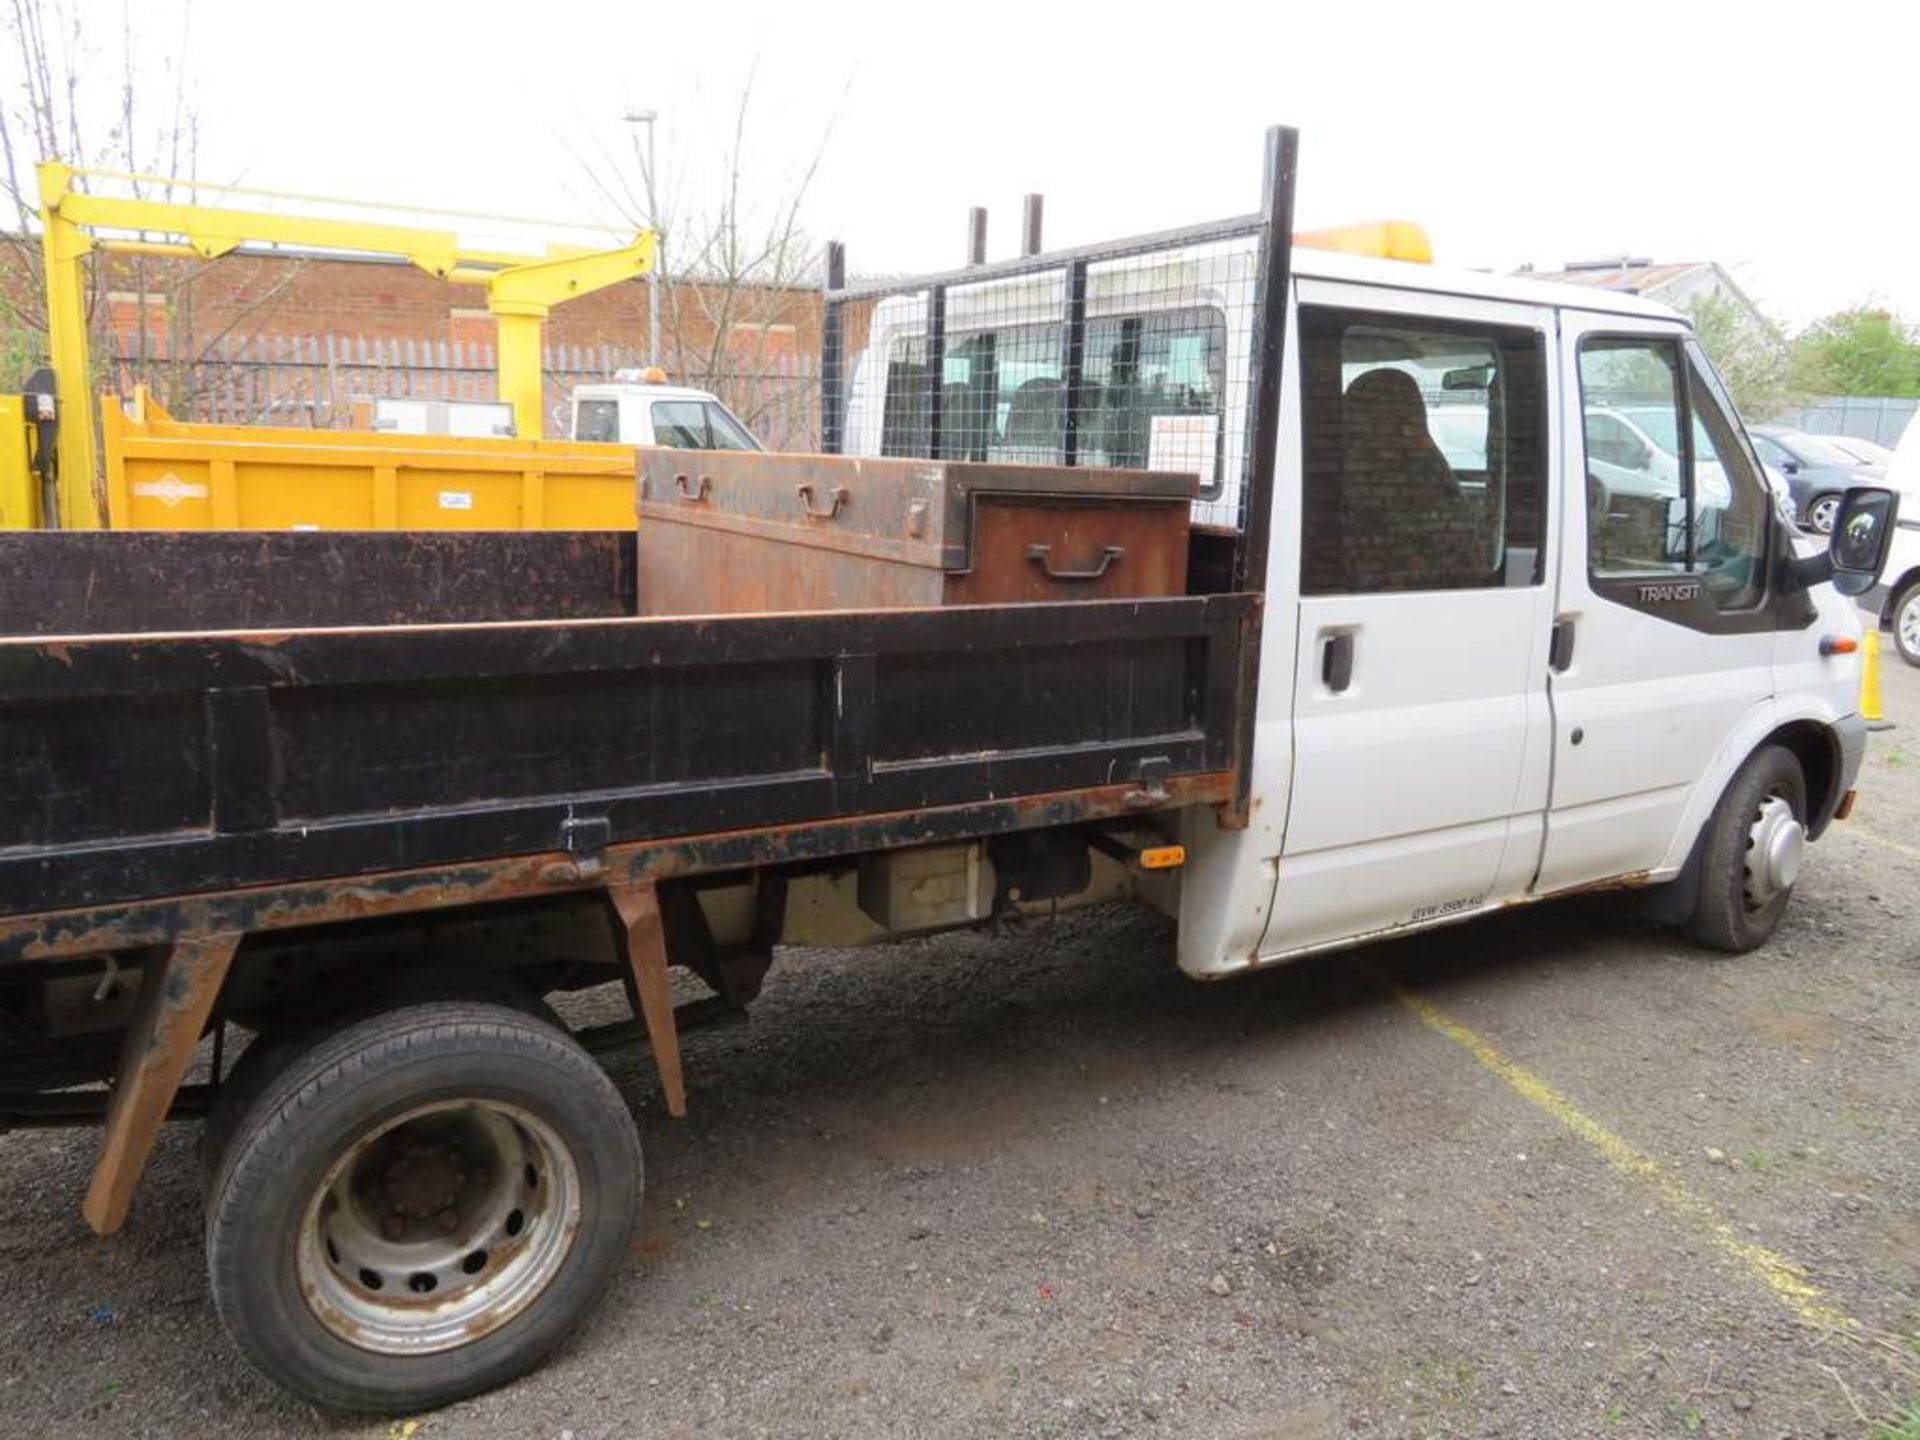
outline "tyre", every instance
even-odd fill
[[[319,1037],[294,1057],[276,1056],[271,1074],[233,1124],[210,1187],[207,1250],[212,1293],[226,1332],[254,1366],[290,1391],[328,1409],[387,1413],[432,1408],[502,1384],[537,1364],[591,1312],[625,1261],[642,1187],[641,1154],[632,1117],[605,1072],[568,1034],[516,1008],[484,1002],[443,1001],[408,1006],[349,1023]]]
[[[497,1003],[523,1012],[563,1030],[559,1017],[537,996],[517,991],[493,976],[413,977],[409,990],[389,994],[379,1001],[357,1000],[345,1008],[327,1012],[323,996],[304,997],[299,1008],[286,1015],[270,1016],[220,1083],[200,1136],[199,1156],[206,1181],[210,1186],[242,1117],[251,1109],[260,1094],[286,1067],[330,1032],[398,1005],[434,1001]]]
[[[1920,666],[1920,580],[1916,580],[1899,593],[1892,607],[1892,633],[1895,646],[1902,659],[1910,665]]]
[[[1804,524],[1817,534],[1832,535],[1842,498],[1835,493],[1824,493],[1813,498],[1808,504],[1804,513]]]
[[[239,1126],[265,1087],[317,1040],[322,1031],[314,1025],[276,1029],[256,1035],[220,1083],[203,1126],[199,1144],[200,1161],[209,1190],[219,1171],[220,1165]]]
[[[1708,824],[1701,849],[1698,893],[1684,928],[1697,943],[1729,953],[1746,953],[1764,943],[1777,927],[1789,903],[1806,845],[1807,800],[1804,775],[1797,757],[1783,746],[1768,745],[1755,752],[1734,776]]]

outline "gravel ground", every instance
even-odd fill
[[[1178,977],[1161,921],[1118,909],[1004,936],[957,935],[882,951],[785,955],[749,1025],[688,1037],[692,1117],[669,1123],[643,1060],[616,1064],[648,1145],[649,1193],[630,1271],[592,1324],[540,1372],[505,1391],[406,1423],[317,1416],[251,1375],[222,1336],[204,1289],[194,1127],[169,1127],[125,1236],[95,1241],[77,1214],[96,1139],[84,1132],[0,1136],[0,1436],[495,1437],[859,1435],[1400,1437],[1860,1436],[1920,1387],[1920,674],[1890,661],[1887,710],[1904,727],[1876,737],[1856,818],[1816,848],[1784,932],[1763,952],[1734,961],[1700,955],[1617,900],[1571,902],[1208,987]],[[1864,1341],[1820,1332],[1769,1286],[1758,1246],[1803,1266],[1825,1304],[1857,1320]],[[1531,1100],[1395,996],[1404,986],[1553,1089]],[[1589,1120],[1658,1163],[1659,1176],[1624,1172],[1567,1120]]]

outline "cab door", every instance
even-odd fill
[[[1553,466],[1549,420],[1555,368],[1550,311],[1527,306],[1300,280],[1298,374],[1302,420],[1297,641],[1292,700],[1294,736],[1290,801],[1262,958],[1477,910],[1523,893],[1535,873],[1547,794],[1545,666],[1552,612],[1546,503]]]
[[[1693,787],[1745,717],[1772,700],[1774,632],[1808,622],[1806,597],[1769,594],[1767,558],[1775,516],[1768,492],[1716,377],[1681,326],[1568,312],[1562,326],[1562,367],[1569,377],[1561,570],[1549,688],[1554,734],[1552,798],[1537,890],[1546,892],[1655,869],[1668,856]],[[1637,446],[1621,445],[1623,432],[1640,437]]]

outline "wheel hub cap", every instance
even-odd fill
[[[1805,827],[1796,816],[1789,801],[1775,794],[1761,803],[1750,830],[1745,867],[1746,892],[1749,903],[1756,908],[1763,907],[1791,889],[1797,880],[1803,863],[1806,840]]]
[[[1920,654],[1920,595],[1902,605],[1898,619],[1899,631],[1904,646],[1909,653]]]
[[[335,1336],[360,1349],[391,1355],[427,1354],[453,1349],[494,1330],[531,1304],[559,1272],[571,1250],[582,1216],[581,1185],[572,1155],[545,1122],[517,1107],[481,1101],[453,1101],[410,1112],[358,1139],[336,1159],[308,1205],[295,1256],[301,1291],[316,1318]]]

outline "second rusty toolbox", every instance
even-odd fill
[[[644,449],[639,453],[638,608],[647,615],[906,607],[1177,595],[1185,593],[1194,476],[1157,472],[829,456]]]

